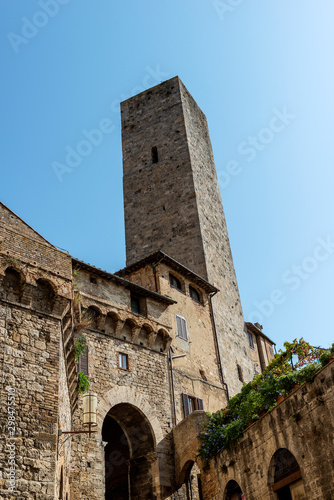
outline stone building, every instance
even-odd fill
[[[245,329],[247,333],[249,341],[250,350],[253,363],[254,374],[263,373],[264,369],[269,363],[271,359],[274,355],[275,344],[264,334],[262,325],[258,323],[253,324],[249,322],[245,322]]]
[[[220,486],[225,480],[218,471],[205,472],[197,458],[199,423],[207,411],[213,412],[225,406],[229,398],[267,364],[273,355],[273,342],[263,333],[261,325],[244,322],[206,120],[203,114],[180,80],[176,77],[122,103],[122,122],[125,218],[127,260],[125,268],[112,274],[78,260],[53,246],[5,206],[0,203],[0,326],[2,379],[1,394],[1,430],[0,458],[4,466],[0,478],[0,498],[55,499],[187,499],[234,498]],[[87,375],[91,391],[97,395],[97,424],[93,436],[83,433],[82,395],[78,393],[78,371]],[[87,338],[87,349],[76,363],[74,340],[82,334]],[[228,478],[244,485],[240,470]],[[255,468],[260,455],[251,455]],[[283,423],[275,420],[277,428]]]

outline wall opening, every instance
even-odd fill
[[[51,284],[46,280],[38,279],[36,283],[36,287],[34,291],[33,298],[33,307],[37,310],[43,312],[50,313],[52,312],[56,296],[53,288]]]
[[[298,500],[306,500],[304,485],[299,465],[293,454],[289,450],[282,448],[276,451],[272,458],[269,473],[269,480],[270,486],[275,493],[278,500],[294,500],[298,497]]]
[[[236,481],[232,480],[230,480],[227,484],[225,491],[224,500],[244,500],[244,498],[245,498],[239,485]]]
[[[156,146],[154,146],[151,151],[152,157],[152,163],[155,164],[153,163],[158,163],[158,151]]]
[[[2,282],[3,291],[3,295],[6,300],[17,302],[21,301],[23,289],[24,281],[22,277],[18,271],[11,267],[10,267],[5,270],[5,275]]]
[[[184,498],[188,500],[203,500],[202,484],[201,477],[201,473],[199,467],[194,461],[190,460],[184,464],[180,477],[182,484],[178,490],[178,494],[179,494]]]
[[[102,439],[107,442],[105,449],[105,500],[116,499],[120,500],[137,499],[155,499],[154,489],[155,477],[158,473],[158,466],[155,451],[155,441],[152,429],[147,419],[137,407],[127,403],[122,403],[112,407],[105,418],[102,429]]]

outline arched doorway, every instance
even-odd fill
[[[180,475],[180,477],[182,484],[178,490],[178,494],[179,494],[188,500],[203,500],[202,485],[201,476],[201,472],[197,464],[193,461],[189,460],[184,466]]]
[[[236,481],[232,480],[230,480],[227,484],[225,491],[224,500],[244,500],[244,497],[241,489],[239,485]]]
[[[269,473],[269,479],[270,485],[275,493],[278,500],[306,500],[304,486],[299,465],[293,454],[289,450],[282,448],[276,451],[272,458]]]
[[[149,422],[144,414],[136,407],[127,403],[120,403],[111,408],[104,420],[102,431],[102,439],[107,442],[105,449],[105,500],[115,499],[120,500],[137,499],[147,500],[156,498],[154,484],[156,484],[155,478],[158,474],[157,456],[155,452],[156,446],[154,435]]]

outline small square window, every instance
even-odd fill
[[[131,311],[134,313],[139,314],[143,316],[146,316],[146,302],[144,297],[141,297],[133,293],[131,293]]]
[[[91,276],[90,277],[90,282],[93,284],[97,284],[97,281],[95,277]]]
[[[128,355],[124,353],[118,353],[119,355],[119,368],[121,368],[125,370],[129,370],[129,366]]]

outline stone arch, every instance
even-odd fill
[[[130,387],[122,387],[116,386],[109,390],[101,399],[98,405],[98,413],[97,417],[98,429],[99,434],[98,439],[102,439],[102,427],[105,416],[113,406],[123,403],[128,403],[136,407],[146,418],[150,422],[156,443],[160,443],[163,439],[163,433],[159,422],[153,409],[144,397],[139,392],[137,389]]]
[[[2,293],[5,299],[17,302],[21,302],[24,287],[25,283],[25,277],[21,270],[19,270],[12,266],[6,268],[2,282],[2,286],[3,290]]]
[[[99,324],[102,317],[102,313],[100,309],[96,306],[95,305],[91,305],[85,309],[84,313],[89,323],[89,327],[93,329],[99,329]]]
[[[51,313],[53,309],[56,297],[56,291],[54,285],[50,281],[43,278],[41,278],[36,281],[36,286],[33,292],[33,299],[32,304],[34,309],[42,312]]]
[[[290,452],[287,448],[279,448],[273,455],[270,462],[268,473],[268,485],[271,492],[274,491],[274,498],[279,499],[286,499],[291,498],[291,492],[294,488],[298,488],[300,493],[305,494],[302,476],[299,464],[294,454]]]
[[[161,347],[163,351],[166,351],[169,347],[171,343],[172,339],[172,338],[168,332],[168,331],[163,328],[160,328],[158,331],[157,341],[161,343]]]
[[[148,403],[131,389],[123,387],[108,391],[99,405],[98,426],[105,444],[105,477],[106,499],[117,498],[147,499],[156,498],[159,481],[159,469],[156,451],[157,445],[157,434],[162,440],[162,431]]]
[[[130,341],[128,340],[135,341],[136,341],[139,335],[141,329],[139,324],[138,324],[131,318],[127,318],[124,323],[121,333],[121,337],[125,340]]]
[[[114,311],[108,311],[108,312],[105,319],[105,326],[104,328],[106,333],[111,334],[115,334],[116,332],[117,324],[120,320],[120,318],[118,314]]]
[[[243,493],[241,488],[237,481],[234,480],[234,479],[230,479],[232,480],[229,480],[225,488],[223,499],[226,500],[243,500]]]
[[[180,473],[178,483],[178,494],[180,494],[186,498],[190,498],[193,500],[200,500],[203,496],[202,489],[201,472],[199,467],[195,460],[189,459],[185,461],[185,462]]]
[[[141,327],[137,340],[138,343],[147,347],[149,344],[150,336],[153,332],[153,330],[152,326],[146,323],[144,323]]]

